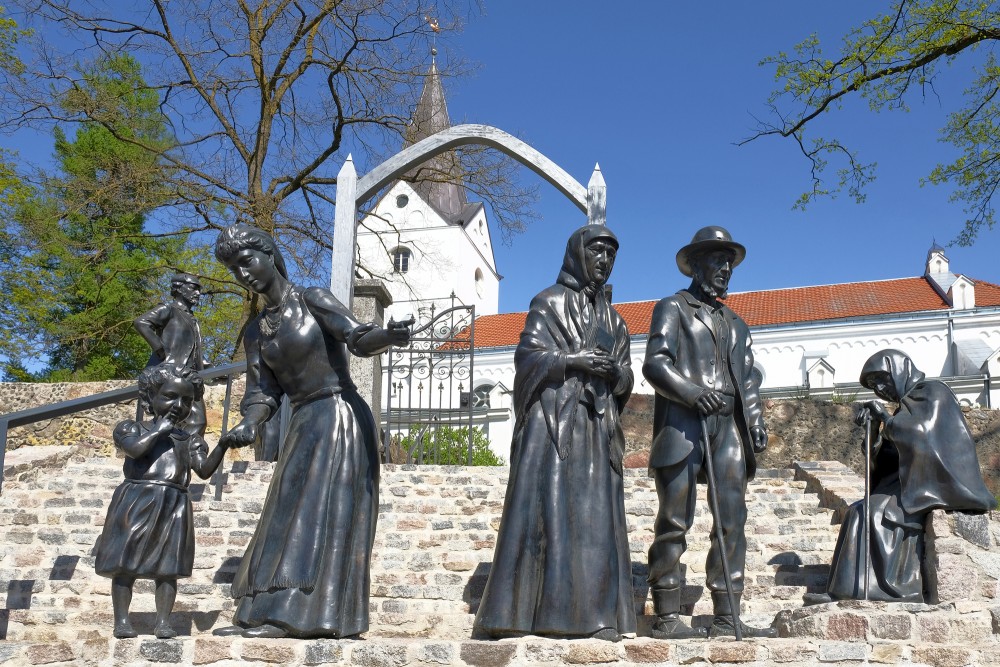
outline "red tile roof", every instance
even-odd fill
[[[737,293],[731,294],[725,302],[751,326],[777,325],[948,309],[948,304],[924,277]],[[526,312],[482,316],[476,320],[475,336],[477,348],[512,346],[517,344],[526,319]],[[657,300],[614,304],[633,335],[648,334],[652,312]],[[977,306],[1000,306],[1000,285],[974,280]]]

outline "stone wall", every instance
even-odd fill
[[[53,446],[74,445],[112,456],[113,448],[111,437],[114,426],[123,419],[134,419],[136,414],[136,400],[129,400],[59,418],[41,421],[21,427],[13,428],[8,432],[7,451],[27,446]],[[0,414],[4,414],[83,397],[131,386],[134,382],[122,380],[116,381],[81,383],[0,383]],[[224,383],[206,386],[206,410],[208,419],[207,440],[213,445],[221,432],[226,387]],[[228,421],[230,427],[239,419],[238,404],[246,385],[242,375],[234,379],[232,391],[233,405]]]
[[[856,473],[863,474],[862,429],[854,424],[854,416],[858,406],[854,403],[799,399],[779,400],[767,399],[765,403],[765,419],[769,429],[769,446],[758,458],[758,466],[766,468],[789,468],[797,461],[840,461]],[[980,463],[986,483],[995,495],[1000,496],[1000,410],[966,409],[965,414],[976,441]],[[645,467],[643,452],[647,451],[652,437],[653,396],[633,395],[627,405],[622,417],[628,453],[634,453],[631,459],[635,467]]]
[[[770,432],[769,448],[757,459],[761,468],[791,468],[796,461],[840,461],[857,473],[863,473],[862,430],[853,423],[856,404],[806,399],[794,400],[765,400],[765,416]],[[98,450],[109,447],[111,430],[119,420],[134,417],[136,404],[132,401],[12,430],[8,437],[8,449],[37,445],[79,445]],[[127,380],[96,383],[0,383],[0,413],[6,413],[128,386]],[[1000,496],[1000,410],[968,409],[966,416],[975,437],[984,478],[994,494]],[[630,467],[644,467],[652,432],[653,396],[632,395],[622,418]],[[221,431],[225,384],[208,387],[206,392],[209,423],[208,440],[213,443]],[[234,409],[229,419],[230,427],[238,418],[238,401],[243,396],[244,382],[241,375],[233,384]],[[371,359],[358,361],[371,365]],[[370,377],[370,368],[364,375]]]

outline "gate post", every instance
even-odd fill
[[[356,213],[357,205],[356,201],[357,175],[352,158],[349,154],[337,177],[335,216],[331,265],[330,290],[339,301],[350,310],[353,304],[355,260],[357,252],[356,232],[357,218]]]
[[[380,422],[383,374],[382,367],[382,354],[371,357],[357,357],[351,354],[349,372],[357,387],[361,397],[371,407],[377,426]],[[392,297],[382,281],[375,279],[355,281],[354,290],[354,302],[352,311],[358,321],[363,323],[371,322],[384,327],[384,311],[392,302]]]

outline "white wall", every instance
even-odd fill
[[[482,209],[464,226],[447,224],[407,183],[397,182],[379,201],[370,215],[364,218],[358,230],[359,265],[384,282],[394,301],[386,310],[387,318],[404,319],[410,315],[418,316],[420,307],[428,308],[433,302],[437,313],[451,305],[450,295],[454,292],[457,304],[476,305],[477,314],[494,314],[498,308],[499,278],[495,269],[487,221]],[[409,270],[404,274],[394,272],[392,253],[399,245],[411,250]],[[477,268],[484,278],[478,290],[475,279]],[[397,203],[401,195],[407,199],[401,208]]]
[[[944,311],[935,314],[809,325],[752,328],[756,365],[763,371],[763,390],[790,387],[805,387],[807,370],[820,359],[835,370],[832,385],[857,384],[863,363],[877,351],[888,348],[900,349],[912,358],[916,366],[930,378],[950,375],[950,345],[948,321],[952,321],[952,335],[956,340],[978,338],[998,352],[991,357],[989,364],[995,387],[990,402],[993,407],[1000,407],[1000,312],[994,309],[974,311]],[[482,350],[475,358],[473,386],[483,382],[501,383],[513,388],[514,378],[513,356],[515,347]],[[632,336],[631,347],[632,370],[635,376],[634,394],[650,394],[654,392],[641,374],[647,336]],[[960,399],[969,404],[986,403],[982,383],[970,382],[954,388]],[[493,450],[505,457],[509,448],[509,431],[497,431],[496,435],[504,439],[492,443]]]

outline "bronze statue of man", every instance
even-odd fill
[[[178,273],[171,278],[171,301],[157,306],[134,320],[134,327],[150,346],[152,351],[147,368],[166,362],[176,366],[186,366],[195,370],[202,370],[205,366],[202,354],[202,342],[200,328],[192,312],[200,301],[201,285],[195,276],[185,273]],[[203,400],[199,399],[192,408],[183,428],[190,433],[203,437],[207,422]]]
[[[656,392],[654,407],[654,433],[649,465],[657,491],[659,507],[654,527],[655,539],[649,550],[649,581],[657,617],[651,636],[666,639],[712,636],[734,636],[743,586],[746,549],[746,488],[756,469],[755,454],[765,449],[768,437],[762,414],[758,384],[752,375],[753,358],[749,328],[741,318],[718,299],[725,298],[733,268],[743,260],[747,251],[723,227],[704,227],[675,256],[680,271],[693,280],[688,288],[658,302],[654,309],[643,370],[646,379]],[[720,512],[713,518],[721,527],[724,544],[717,539],[718,531],[713,531],[706,566],[706,583],[712,597],[715,615],[710,629],[689,627],[679,618],[681,585],[680,559],[686,548],[686,535],[694,520],[697,481],[705,479],[707,456],[712,458]],[[770,637],[776,634],[773,628],[757,629],[740,624],[743,636]],[[735,615],[727,591],[727,578],[731,586]],[[723,567],[723,548],[729,571]]]

